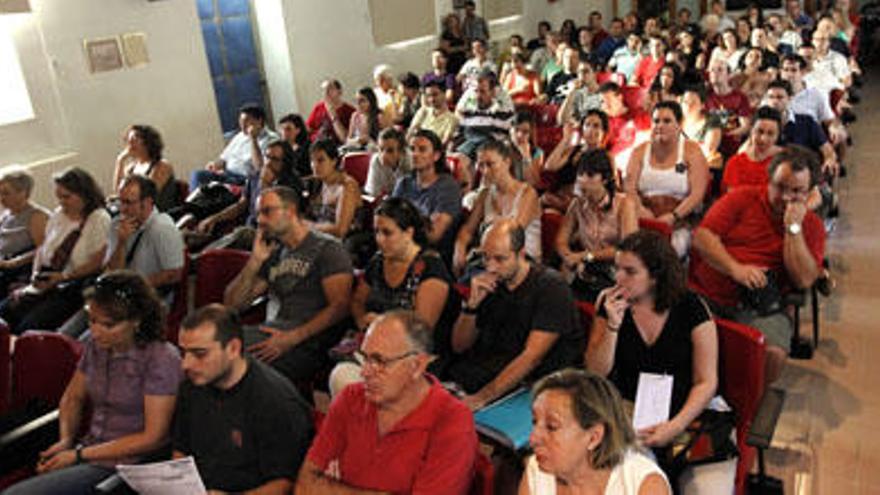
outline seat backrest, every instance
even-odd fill
[[[11,342],[10,333],[7,325],[0,319],[0,416],[8,410],[11,398],[11,363],[10,346]]]
[[[757,412],[763,393],[764,381],[766,346],[763,334],[749,326],[723,319],[716,319],[719,345],[719,391],[736,412],[738,427],[743,426],[748,427]]]
[[[343,156],[342,161],[342,165],[345,172],[356,180],[362,189],[366,185],[371,155],[369,152],[351,152]]]
[[[166,339],[170,342],[176,345],[177,341],[177,335],[180,324],[188,312],[188,286],[190,267],[190,254],[186,248],[183,254],[184,263],[182,269],[181,280],[175,285],[172,305],[168,313],[166,320]]]
[[[494,495],[494,480],[495,476],[494,467],[490,458],[482,452],[478,452],[475,461],[475,474],[469,495]]]
[[[57,406],[75,370],[82,352],[81,344],[68,336],[54,332],[44,331],[28,331],[16,339],[12,355],[12,408],[23,408],[32,401],[38,400],[52,407]]]
[[[664,222],[658,220],[646,218],[640,218],[638,222],[639,224],[639,228],[645,230],[652,230],[664,236],[667,240],[671,240],[672,234],[672,228]]]
[[[547,209],[542,213],[541,220],[541,230],[542,252],[545,262],[549,264],[555,257],[556,251],[556,239],[564,217],[562,214],[554,210]]]
[[[245,265],[250,255],[248,251],[229,249],[211,249],[201,253],[196,263],[196,284],[194,298],[194,307],[199,308],[210,303],[222,303],[226,286],[235,278]]]

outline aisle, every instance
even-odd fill
[[[771,473],[784,479],[787,494],[880,494],[880,333],[877,328],[880,321],[880,176],[880,114],[876,111],[880,98],[880,83],[875,78],[862,89],[862,104],[857,108],[859,120],[852,128],[855,147],[849,159],[849,176],[843,180],[841,192],[842,215],[829,239],[827,251],[839,286],[830,299],[822,299],[820,347],[811,361],[790,361],[779,385],[790,391],[769,459]],[[808,315],[802,325],[807,332],[812,331]]]

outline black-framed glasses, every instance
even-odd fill
[[[357,359],[365,366],[369,365],[378,371],[384,371],[391,365],[404,359],[418,354],[418,351],[412,350],[397,356],[391,357],[387,357],[377,354],[367,354],[360,350],[354,352]]]

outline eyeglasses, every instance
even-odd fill
[[[354,352],[357,359],[361,362],[364,367],[369,366],[380,372],[387,370],[387,368],[395,363],[404,359],[418,354],[418,351],[412,350],[395,357],[385,357],[378,354],[367,354],[360,350]]]

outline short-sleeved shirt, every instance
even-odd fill
[[[327,234],[311,231],[300,244],[295,247],[282,246],[273,253],[260,269],[259,276],[268,282],[269,304],[267,311],[267,322],[280,329],[292,329],[312,319],[316,314],[327,306],[327,302],[322,283],[324,279],[333,275],[352,273],[351,259],[339,240]]]
[[[456,90],[455,74],[448,72],[444,74],[437,74],[433,71],[429,71],[424,74],[422,78],[422,88],[426,87],[430,83],[436,81],[442,83],[445,90]]]
[[[736,89],[732,89],[729,93],[722,95],[716,93],[710,90],[709,94],[706,101],[706,107],[707,111],[716,115],[720,120],[722,124],[722,141],[719,149],[726,157],[735,154],[740,143],[740,139],[729,134],[730,131],[739,127],[739,118],[750,118],[752,111],[748,98],[745,94]]]
[[[818,88],[812,87],[806,87],[792,97],[789,107],[789,111],[795,114],[803,114],[811,117],[818,122],[826,122],[835,119],[835,115],[831,107],[827,93],[823,94]]]
[[[83,442],[86,445],[98,444],[143,431],[145,426],[144,407],[145,396],[176,396],[181,377],[180,358],[178,352],[170,343],[154,341],[140,347],[136,345],[123,352],[114,352],[98,347],[93,340],[89,338],[77,369],[86,376],[86,387],[93,410],[88,432]],[[107,465],[136,462],[138,456],[129,456],[124,458],[107,461]]]
[[[333,127],[333,123],[324,101],[319,101],[313,108],[306,122],[306,126],[309,130],[311,141],[322,139],[329,139],[333,141],[338,145],[343,144],[335,132]],[[354,107],[347,103],[343,102],[336,111],[337,119],[346,126],[350,120],[355,111]]]
[[[434,132],[443,142],[447,142],[454,134],[458,126],[458,117],[452,112],[447,110],[443,110],[438,114],[436,110],[427,106],[423,106],[416,113],[410,125],[411,129],[419,130],[424,129]]]
[[[410,158],[408,153],[403,152],[396,167],[392,168],[385,165],[382,161],[381,153],[376,153],[371,157],[364,192],[368,194],[376,197],[390,194],[398,180],[411,171]]]
[[[247,370],[239,382],[226,391],[212,386],[197,386],[188,380],[181,383],[176,407],[173,437],[173,449],[187,455],[192,455],[207,489],[216,489],[228,492],[245,492],[278,478],[295,479],[312,439],[314,429],[310,408],[289,380],[270,367],[254,359],[247,358]]]
[[[63,273],[69,273],[84,265],[101,249],[106,247],[111,221],[109,213],[103,208],[98,208],[92,211],[83,223],[71,220],[58,206],[52,213],[47,223],[45,239],[41,246],[37,249],[34,266],[41,267],[46,267],[50,266],[56,250],[62,245],[67,237],[73,232],[81,229],[81,233],[78,238],[63,269]]]
[[[528,338],[533,330],[559,335],[557,340],[530,376],[535,378],[565,367],[575,365],[582,359],[586,335],[579,323],[579,317],[570,288],[558,272],[549,268],[532,264],[524,281],[512,291],[502,285],[492,293],[479,305],[476,319],[477,339],[470,351],[462,356],[462,360],[479,363],[480,367],[492,371],[495,376],[524,350]],[[485,384],[474,383],[466,377],[453,376],[454,380],[469,388],[482,388]]]
[[[391,196],[404,198],[412,202],[419,210],[422,215],[428,218],[435,213],[447,213],[453,218],[453,226],[461,214],[461,190],[459,186],[450,174],[441,174],[432,184],[425,188],[421,187],[415,174],[410,174],[398,180]],[[451,225],[438,244],[441,250],[450,245],[455,235],[455,230]]]
[[[818,122],[811,117],[806,115],[789,113],[789,117],[784,126],[782,132],[781,140],[783,144],[795,144],[804,146],[814,151],[819,152],[821,147],[828,142],[826,134]]]
[[[784,266],[783,253],[785,230],[782,217],[774,213],[770,204],[766,187],[747,187],[734,190],[723,196],[710,208],[699,227],[708,229],[720,238],[725,250],[738,262],[767,268],[776,272],[783,283],[783,290],[790,286]],[[689,274],[689,286],[718,305],[735,308],[739,300],[739,286],[734,280],[718,271],[702,259],[698,251],[693,249]],[[824,251],[825,237],[823,224],[815,213],[808,211],[802,225],[802,234],[817,266],[821,266]]]
[[[383,435],[377,435],[378,422],[376,405],[365,399],[363,382],[351,385],[331,402],[327,416],[306,458],[322,470],[338,474],[338,479],[350,486],[363,489],[395,493],[466,495],[471,485],[477,448],[477,440],[472,414],[464,404],[449,394],[432,375],[426,375],[431,384],[430,391],[418,406]]]
[[[670,375],[673,377],[673,385],[670,417],[676,416],[685,403],[693,384],[693,353],[692,332],[700,325],[712,319],[708,306],[695,293],[688,291],[669,309],[669,313],[657,340],[650,346],[645,343],[634,320],[630,309],[625,310],[615,350],[614,363],[609,377],[626,400],[635,401],[640,372]],[[604,306],[599,305],[598,316],[606,317]]]
[[[730,158],[724,168],[721,184],[722,191],[743,186],[766,186],[769,181],[769,176],[768,167],[774,156],[769,156],[762,160],[758,161],[752,160],[746,152],[741,152]]]
[[[635,145],[637,136],[639,132],[651,129],[651,119],[647,112],[639,110],[630,110],[621,116],[608,116],[609,126],[607,141],[609,149],[611,155],[616,155],[626,150],[630,149]]]
[[[160,213],[155,208],[142,226],[126,240],[125,251],[125,260],[132,260],[126,263],[126,267],[146,276],[150,276],[165,270],[181,269],[184,264],[184,244],[182,235],[169,215],[165,213]],[[118,245],[117,228],[122,216],[117,216],[113,221],[107,251],[107,262]]]
[[[573,118],[579,121],[583,119],[589,110],[600,110],[602,105],[602,96],[597,92],[591,93],[587,87],[584,87],[574,90],[573,101]]]
[[[246,177],[256,170],[252,161],[252,150],[251,137],[241,130],[229,142],[219,157],[226,162],[226,170],[233,173]],[[257,138],[258,146],[263,153],[270,142],[278,139],[278,135],[269,129],[264,127],[260,132]]]

